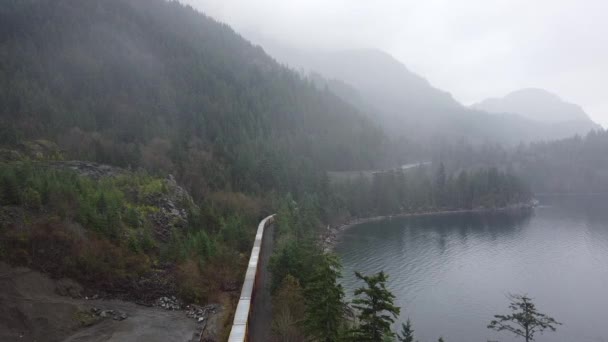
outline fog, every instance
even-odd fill
[[[434,86],[450,92],[459,102],[471,104],[489,97],[503,96],[514,90],[530,87],[542,88],[558,94],[567,101],[580,104],[592,119],[606,127],[608,123],[608,99],[605,95],[605,80],[608,76],[608,21],[604,20],[608,9],[608,2],[601,0],[532,1],[514,0],[487,1],[477,0],[452,1],[446,0],[415,1],[405,0],[356,1],[348,0],[297,0],[283,1],[261,0],[180,0],[227,24],[246,37],[255,41],[260,37],[294,47],[312,50],[372,47],[386,51],[401,61],[411,70],[428,79]]]

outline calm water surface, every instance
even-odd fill
[[[506,332],[496,333],[485,328],[494,314],[508,313],[508,293],[525,293],[534,298],[539,310],[549,314],[564,324],[555,332],[548,332],[537,338],[538,342],[571,342],[608,341],[608,196],[591,197],[541,198],[542,206],[529,213],[458,214],[394,219],[358,225],[345,232],[342,241],[335,247],[344,267],[342,281],[350,297],[354,288],[361,285],[354,277],[354,270],[369,274],[383,270],[390,275],[389,287],[397,297],[397,303],[402,309],[400,321],[411,318],[416,337],[421,342],[435,342],[441,335],[449,342],[517,341]]]

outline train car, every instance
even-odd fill
[[[255,239],[244,280],[238,304],[236,310],[228,342],[242,342],[249,341],[249,322],[251,313],[253,308],[252,305],[254,297],[260,281],[258,275],[260,267],[259,262],[264,235],[264,231],[266,227],[274,222],[274,215],[270,215],[264,219],[259,223]]]

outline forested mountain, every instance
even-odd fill
[[[542,142],[530,144],[527,148],[521,147],[514,152],[511,162],[521,176],[532,185],[535,191],[539,193],[608,193],[608,143],[608,131],[602,130],[596,130],[582,137],[578,136],[553,142]]]
[[[382,153],[385,140],[382,132],[356,110],[329,92],[316,89],[312,82],[278,64],[260,48],[252,45],[227,26],[177,3],[160,0],[111,0],[107,1],[49,0],[14,1],[6,1],[0,10],[0,104],[0,143],[13,144],[24,139],[45,138],[59,142],[70,157],[175,173],[180,180],[198,191],[230,188],[243,191],[254,191],[275,189],[295,191],[319,180],[318,171],[328,169],[353,169],[374,167]]]
[[[384,172],[376,172],[370,177],[362,176],[341,182],[336,182],[334,191],[345,199],[345,207],[353,217],[368,217],[406,213],[433,212],[451,210],[470,210],[503,208],[511,206],[516,207],[526,207],[530,204],[531,193],[525,183],[511,172],[500,171],[496,167],[447,170],[442,162],[431,166],[422,165],[410,170],[397,169]]]
[[[496,144],[489,144],[482,146],[475,146],[463,141],[453,144],[439,143],[431,147],[428,152],[435,162],[443,162],[448,172],[459,172],[463,170],[476,170],[482,168],[495,167],[516,174],[528,184],[534,193],[608,193],[608,130],[593,130],[584,136],[576,136],[555,141],[521,144],[516,147],[507,147]]]
[[[471,106],[472,108],[482,110],[491,113],[510,113],[517,114],[529,119],[550,124],[561,134],[572,136],[576,134],[584,135],[593,130],[601,127],[591,120],[581,107],[575,104],[566,102],[556,95],[542,89],[529,88],[515,91],[502,98],[490,98]]]
[[[326,170],[377,169],[386,152],[387,139],[379,127],[342,99],[281,65],[225,25],[177,2],[161,0],[9,0],[0,5],[0,261],[44,271],[57,278],[70,277],[93,291],[150,303],[164,296],[176,296],[188,303],[207,304],[212,301],[224,303],[228,314],[221,317],[219,334],[231,318],[258,220],[275,209],[288,195],[315,218],[306,228],[312,237],[321,221],[331,216],[337,203],[331,195]],[[64,159],[72,159],[85,170],[74,172]],[[121,170],[97,177],[99,170]]]
[[[571,129],[568,125],[550,124],[529,118],[518,113],[506,112],[492,115],[480,109],[466,107],[453,99],[450,94],[434,87],[425,79],[411,71],[399,61],[383,51],[372,49],[359,49],[328,51],[313,51],[301,50],[252,34],[269,53],[281,61],[305,73],[309,72],[318,73],[329,80],[326,86],[345,100],[361,109],[382,125],[390,136],[400,138],[406,137],[409,141],[421,141],[428,142],[440,138],[454,141],[464,138],[476,144],[486,142],[516,144],[522,141],[548,140],[568,137],[576,133],[586,134],[588,125]],[[351,86],[356,92],[344,92],[341,84],[336,85],[336,80]]]
[[[282,284],[289,274],[304,291],[314,291],[315,270],[325,256],[318,241],[328,225],[367,215],[504,207],[529,200],[528,187],[511,173],[490,166],[458,173],[445,169],[441,160],[412,174],[404,172],[375,172],[372,181],[362,178],[352,183],[331,183],[326,171],[384,169],[398,165],[406,151],[417,150],[422,157],[428,150],[403,141],[445,134],[445,138],[471,136],[474,141],[506,136],[527,126],[525,120],[511,120],[509,125],[482,112],[460,117],[454,113],[470,111],[381,53],[365,52],[348,68],[369,67],[369,73],[396,74],[383,92],[384,83],[361,74],[360,83],[370,85],[364,93],[355,84],[318,75],[304,76],[280,64],[225,25],[173,0],[6,0],[0,8],[0,261],[43,271],[57,278],[69,277],[98,292],[151,304],[162,296],[178,296],[187,303],[221,302],[228,314],[222,314],[219,330],[229,325],[258,219],[277,211],[277,239],[273,259],[273,283]],[[398,116],[401,140],[390,137],[372,119],[388,114]],[[502,123],[503,131],[487,131],[487,119]],[[401,96],[401,89],[410,85],[415,97]],[[344,308],[338,294],[336,310],[341,316]],[[10,307],[6,312],[21,314],[20,307]],[[393,113],[378,106],[386,101]],[[325,270],[336,270],[331,261]],[[408,115],[401,118],[400,105]],[[364,63],[377,63],[382,69]]]

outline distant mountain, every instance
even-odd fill
[[[600,128],[600,126],[591,120],[579,105],[569,103],[563,100],[558,96],[543,89],[529,88],[515,91],[502,98],[491,98],[470,106],[473,108],[486,111],[492,113],[510,113],[517,114],[529,119],[552,124],[559,126],[570,126],[573,134],[585,134],[591,130]]]
[[[579,121],[565,125],[561,122],[544,122],[517,112],[502,111],[500,115],[492,115],[479,108],[469,108],[459,103],[448,93],[432,86],[429,81],[411,71],[402,63],[387,53],[376,49],[355,49],[335,51],[309,51],[292,48],[260,36],[253,38],[270,54],[280,61],[304,73],[317,73],[329,80],[325,85],[341,98],[357,107],[379,122],[390,136],[425,143],[439,139],[452,140],[464,139],[479,143],[488,141],[511,144],[516,144],[522,141],[547,140],[565,138],[580,132],[586,132],[590,126]],[[345,91],[344,84],[350,85],[352,89]]]
[[[343,99],[361,109],[380,122],[391,135],[406,135],[412,139],[425,138],[441,131],[442,121],[455,112],[467,109],[454,100],[450,94],[435,88],[425,79],[407,69],[404,65],[390,55],[375,49],[355,49],[335,51],[309,51],[293,49],[271,41],[257,39],[264,48],[278,60],[304,73],[323,77],[328,80],[326,86]],[[351,87],[351,91],[345,91],[345,84]]]

